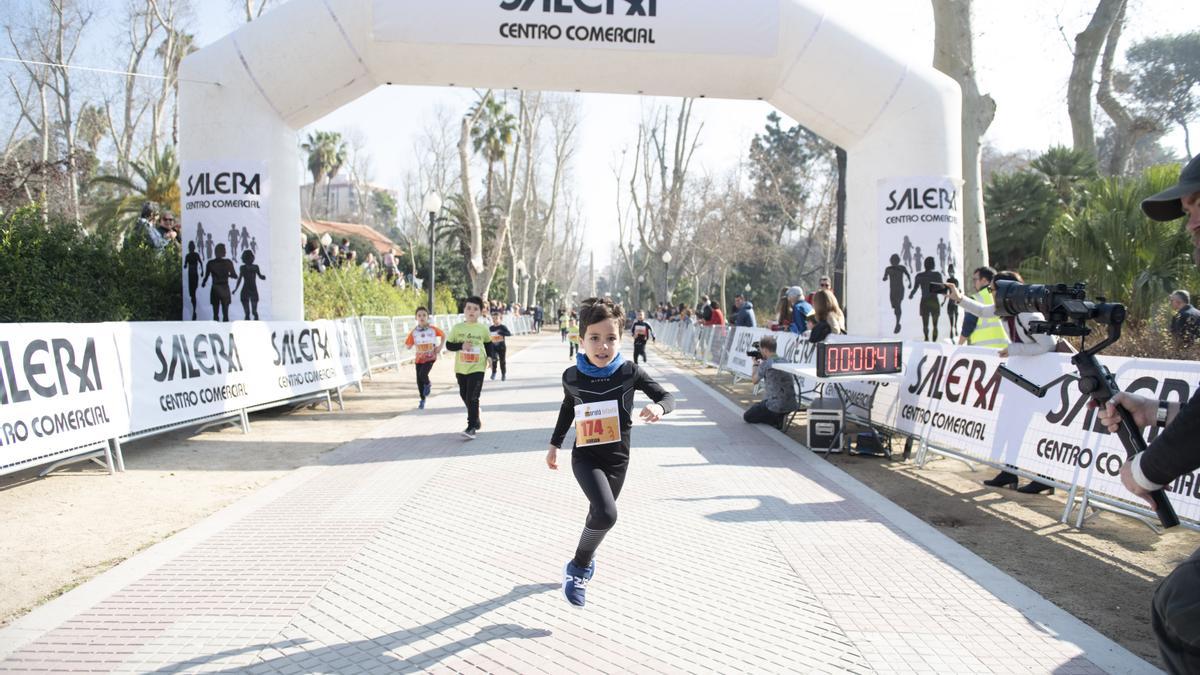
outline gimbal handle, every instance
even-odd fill
[[[1100,363],[1091,350],[1077,353],[1072,359],[1080,374],[1079,387],[1082,392],[1088,395],[1100,406],[1104,406],[1120,392],[1114,377],[1109,370]],[[1136,454],[1147,450],[1147,445],[1130,412],[1122,406],[1115,405],[1119,420],[1117,435],[1127,453],[1127,461],[1131,460]],[[1170,528],[1179,524],[1179,520],[1164,490],[1159,489],[1150,493],[1160,522],[1164,528]]]

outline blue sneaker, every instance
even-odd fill
[[[419,404],[419,409],[425,409],[426,403],[426,398],[421,398]]]
[[[569,560],[564,567],[564,579],[562,587],[563,594],[570,604],[579,607],[584,607],[586,599],[586,588],[588,583],[593,576],[595,567],[594,560],[585,568],[581,568]]]

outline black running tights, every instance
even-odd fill
[[[429,374],[435,362],[431,362],[425,363],[418,363],[415,365],[416,369],[416,382],[421,400],[426,398],[426,393],[425,389],[431,382]]]
[[[595,552],[607,531],[612,528],[617,519],[616,500],[622,488],[628,465],[627,461],[614,464],[599,461],[588,452],[576,449],[572,454],[572,469],[578,483],[588,500],[590,506],[584,530],[574,558],[574,563],[580,567],[587,567],[591,562]]]

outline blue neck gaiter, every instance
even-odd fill
[[[577,360],[577,369],[585,375],[595,378],[603,378],[612,376],[616,371],[624,362],[623,354],[618,353],[612,361],[605,367],[599,368],[591,364],[583,353],[579,352],[576,356]]]

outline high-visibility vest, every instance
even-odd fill
[[[985,318],[980,316],[975,329],[968,338],[969,345],[998,349],[1004,349],[1010,344],[1007,335],[999,318],[995,317]],[[989,288],[985,288],[977,294],[976,298],[981,304],[988,305],[994,304]]]

